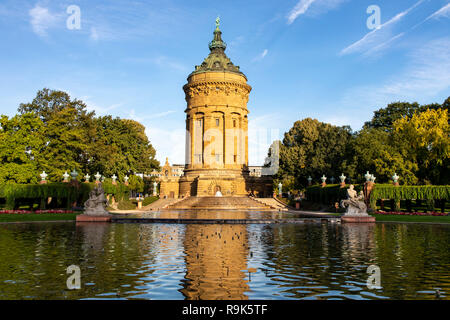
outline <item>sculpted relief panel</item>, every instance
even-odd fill
[[[236,98],[240,100],[238,104],[248,104],[249,94],[251,89],[249,86],[236,83],[222,82],[204,82],[202,83],[198,83],[187,85],[184,88],[186,95],[186,100],[188,103],[188,105],[193,105],[198,104],[191,100],[194,100],[197,98],[203,99],[209,97],[217,97],[223,100],[225,97]]]

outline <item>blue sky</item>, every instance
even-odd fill
[[[212,38],[215,18],[220,15],[223,38],[228,44],[227,53],[233,62],[241,67],[253,89],[248,103],[250,127],[250,164],[262,164],[270,141],[281,137],[296,120],[311,117],[338,125],[349,125],[356,131],[372,116],[373,111],[393,101],[415,101],[422,103],[443,102],[450,94],[450,0],[369,0],[202,1],[74,0],[42,1],[0,0],[0,114],[14,115],[20,102],[31,102],[37,91],[45,87],[67,91],[71,96],[84,100],[99,116],[105,114],[138,120],[146,126],[148,136],[157,150],[157,158],[162,162],[168,155],[170,162],[184,163],[185,100],[182,88],[188,75],[209,54],[208,43]],[[81,29],[68,29],[66,23],[69,16],[66,9],[71,5],[79,6],[81,15]],[[367,9],[371,4],[380,7],[381,25],[372,31],[367,26]]]

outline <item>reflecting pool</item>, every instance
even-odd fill
[[[24,224],[0,224],[0,299],[384,299],[435,299],[435,291],[439,288],[442,299],[448,299],[450,290],[450,225],[403,224],[345,225],[325,223],[250,225],[195,224],[191,225],[153,224],[124,224],[28,223]],[[66,271],[69,265],[78,265],[81,271],[81,290],[68,290],[66,283],[69,276]],[[379,266],[381,274],[381,289],[368,289],[366,283],[368,278],[367,269],[370,265]]]

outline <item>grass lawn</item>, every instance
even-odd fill
[[[75,220],[78,213],[53,213],[37,214],[31,213],[29,214],[0,214],[0,222],[17,222],[40,221],[46,221],[67,220]]]
[[[416,216],[394,215],[381,215],[373,214],[373,215],[376,219],[376,221],[382,221],[403,222],[425,222],[446,223],[450,223],[450,216]]]

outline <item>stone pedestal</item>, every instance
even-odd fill
[[[341,219],[341,223],[375,223],[376,220],[375,217],[373,217],[368,215],[366,216],[342,216]]]
[[[81,214],[76,217],[76,222],[110,222],[111,220],[111,216],[109,215],[95,215]]]
[[[142,209],[142,202],[144,201],[138,201],[137,204],[137,209]]]

